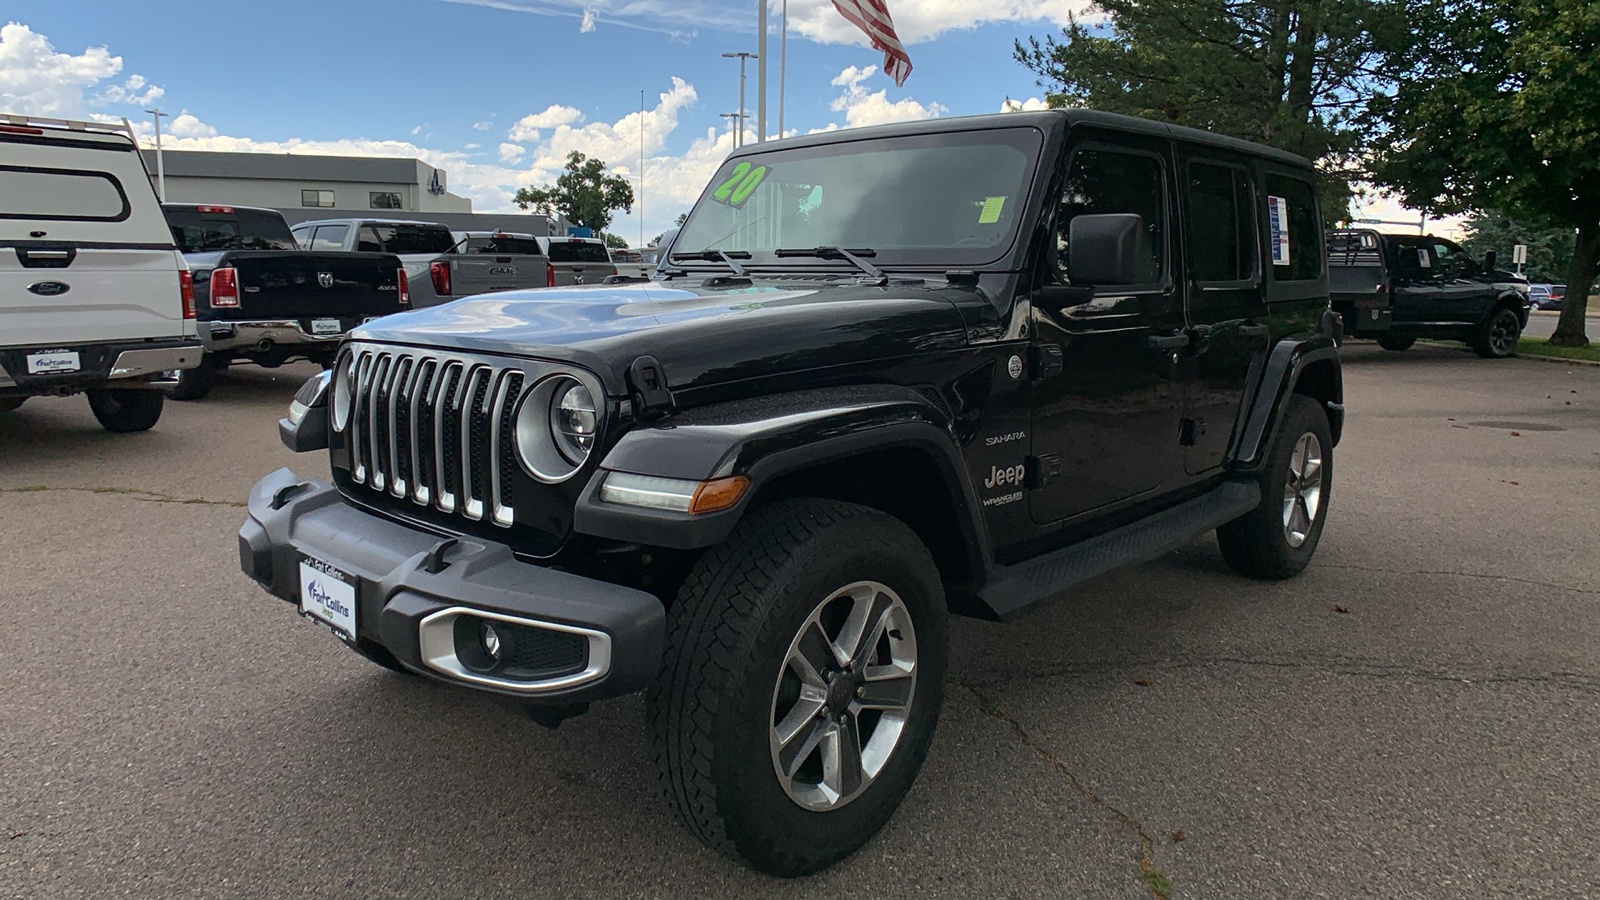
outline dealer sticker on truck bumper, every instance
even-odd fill
[[[29,375],[71,373],[79,371],[81,367],[80,356],[77,351],[63,350],[55,350],[29,354],[26,358],[27,371]]]
[[[356,633],[356,592],[353,577],[326,563],[311,557],[303,557],[299,565],[301,609],[303,615],[330,628],[338,637],[354,642]]]

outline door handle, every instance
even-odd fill
[[[1191,343],[1190,334],[1183,332],[1179,332],[1167,335],[1154,335],[1148,338],[1147,345],[1153,350],[1171,350],[1186,347]]]
[[[1270,336],[1270,326],[1265,324],[1248,324],[1240,327],[1240,334],[1247,338],[1263,338]]]

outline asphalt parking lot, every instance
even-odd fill
[[[1354,343],[1346,347],[1348,430],[1338,451],[1330,521],[1313,567],[1290,584],[1260,584],[1230,576],[1210,539],[1151,564],[1089,583],[1017,626],[957,621],[948,705],[923,777],[889,827],[852,860],[806,881],[775,882],[723,862],[672,823],[654,782],[637,698],[605,704],[553,732],[477,696],[385,672],[353,655],[239,574],[235,538],[248,486],[275,467],[325,473],[320,456],[294,457],[277,442],[274,422],[310,368],[237,369],[206,402],[171,405],[153,433],[119,437],[100,431],[82,399],[35,400],[0,421],[0,624],[0,897],[942,897],[1227,898],[1568,897],[1600,894],[1600,420],[1600,369],[1528,360],[1482,361],[1460,346],[1421,345],[1401,355]]]

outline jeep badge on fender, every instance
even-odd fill
[[[804,876],[849,856],[894,815],[927,754],[945,693],[952,609],[1010,621],[1088,577],[1164,554],[1214,530],[1227,563],[1250,578],[1289,579],[1308,565],[1324,530],[1343,412],[1314,169],[1302,157],[1181,127],[1079,109],[908,123],[802,136],[736,149],[704,189],[651,282],[577,286],[556,277],[557,258],[599,268],[600,242],[546,237],[548,288],[490,294],[385,317],[354,329],[332,368],[305,384],[278,428],[292,450],[327,450],[331,480],[275,471],[254,487],[240,536],[242,567],[253,578],[376,664],[514,700],[551,725],[605,699],[644,690],[646,722],[666,795],[687,827],[713,849],[769,875]]]

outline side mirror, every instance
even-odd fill
[[[1497,266],[1497,255],[1496,251],[1490,250],[1485,253],[1484,257],[1483,266],[1485,271],[1494,271]]]
[[[1030,298],[1034,306],[1052,312],[1059,312],[1066,309],[1083,305],[1092,302],[1095,296],[1093,287],[1078,285],[1046,285],[1034,292]]]
[[[1152,257],[1148,243],[1148,235],[1142,217],[1137,214],[1096,214],[1077,216],[1070,221],[1068,270],[1073,283],[1078,285],[1117,286],[1147,283],[1154,279],[1145,274]]]

